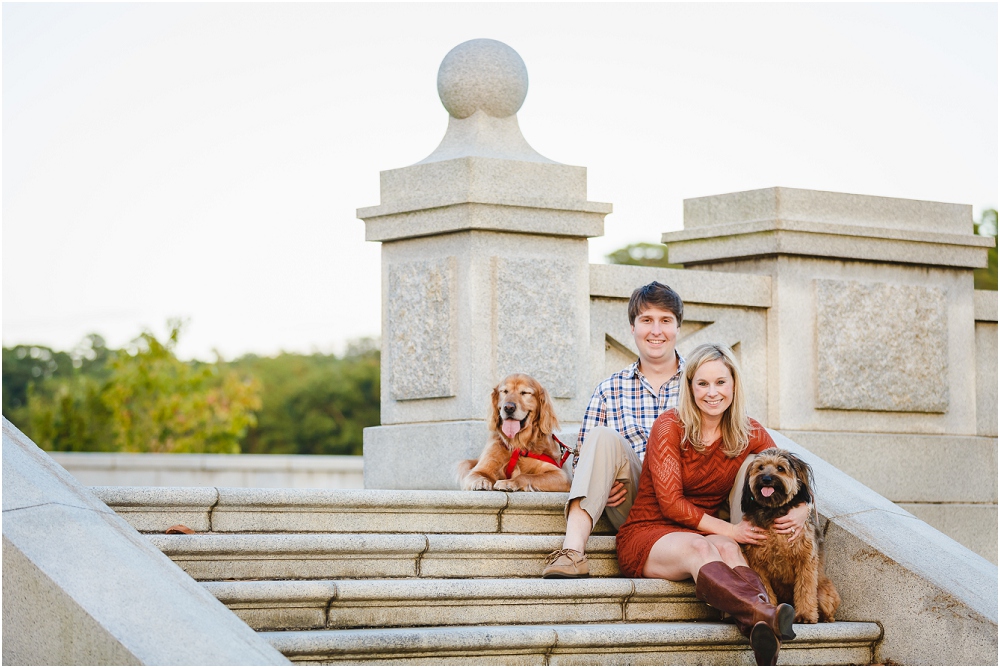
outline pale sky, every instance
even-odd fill
[[[380,333],[380,245],[367,242],[355,209],[379,204],[378,171],[414,164],[432,152],[444,134],[448,117],[435,92],[437,68],[448,50],[465,40],[483,37],[505,41],[525,59],[530,91],[517,119],[529,144],[551,160],[588,167],[589,200],[614,203],[602,237],[590,241],[592,263],[631,241],[658,242],[661,232],[681,229],[684,198],[780,186],[971,204],[976,212],[997,206],[998,163],[997,4],[529,4],[350,4],[247,5],[239,4],[3,4],[3,344],[38,343],[68,350],[95,330],[120,347],[146,327],[161,335],[170,316],[190,319],[179,350],[182,357],[299,351],[341,351],[346,340]]]

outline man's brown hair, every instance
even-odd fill
[[[671,288],[656,281],[655,281],[636,289],[632,294],[629,301],[628,314],[630,326],[634,326],[635,319],[644,307],[656,307],[673,313],[676,318],[678,327],[682,325],[683,315],[683,302],[677,293]]]

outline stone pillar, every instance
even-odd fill
[[[997,442],[977,421],[977,377],[977,321],[989,316],[977,303],[997,297],[974,292],[972,268],[985,266],[992,240],[974,235],[971,206],[782,188],[768,189],[685,200],[685,230],[662,235],[672,261],[690,268],[771,276],[771,305],[767,313],[767,424],[964,544],[995,561],[997,548]]]
[[[381,205],[357,211],[366,224],[366,240],[382,242],[382,315],[381,426],[364,430],[365,487],[389,489],[456,489],[453,471],[458,459],[478,456],[486,440],[485,421],[492,387],[508,373],[525,372],[535,377],[549,390],[561,421],[579,421],[588,398],[589,302],[588,237],[603,235],[603,220],[611,205],[586,201],[586,168],[559,164],[535,152],[521,135],[516,115],[526,96],[528,80],[525,65],[514,49],[494,40],[478,39],[460,44],[445,56],[438,73],[438,93],[450,117],[446,135],[432,155],[412,166],[381,172]]]
[[[685,230],[662,235],[669,248],[670,260],[692,268],[771,275],[772,299],[768,325],[769,366],[768,425],[776,429],[976,435],[974,294],[972,268],[986,265],[987,249],[993,241],[973,235],[971,206],[784,188],[768,189],[685,200]]]

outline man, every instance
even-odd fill
[[[566,508],[567,530],[562,549],[549,554],[543,573],[544,578],[564,578],[587,577],[589,573],[585,551],[586,542],[603,512],[616,529],[623,524],[635,498],[649,431],[657,417],[665,410],[677,406],[685,361],[675,349],[676,338],[683,319],[683,303],[677,293],[667,286],[655,281],[634,291],[629,301],[628,316],[639,357],[631,366],[613,375],[598,385],[586,409],[577,442],[578,455],[574,463],[575,474]]]

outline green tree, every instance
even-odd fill
[[[38,352],[40,373],[22,362],[38,347],[31,347],[8,379],[7,357],[18,360],[18,349],[4,350],[4,384],[18,389],[22,384],[25,365],[37,380],[25,383],[26,410],[19,414],[20,423],[39,446],[49,450],[163,452],[202,452],[237,453],[247,430],[255,424],[255,413],[261,406],[258,380],[223,368],[221,363],[208,364],[179,361],[174,352],[182,325],[171,321],[169,338],[163,343],[148,331],[140,335],[127,350],[109,351],[100,337],[90,335],[71,354]]]
[[[997,250],[998,214],[996,209],[985,209],[982,214],[980,221],[975,227],[976,234],[993,238],[994,243],[988,252],[988,267],[980,268],[974,270],[975,289],[996,291],[998,287],[998,259]]]
[[[258,416],[258,425],[249,431],[243,442],[243,451],[250,453],[323,454],[362,455],[363,428],[380,424],[380,358],[376,343],[369,338],[351,343],[342,359],[334,355],[284,353],[272,358],[247,355],[233,362],[233,367],[260,378],[262,384],[263,406]]]
[[[679,264],[672,264],[668,262],[667,246],[663,244],[656,244],[644,242],[640,242],[627,245],[614,251],[606,256],[608,263],[638,266],[650,266],[666,268],[684,268]]]

